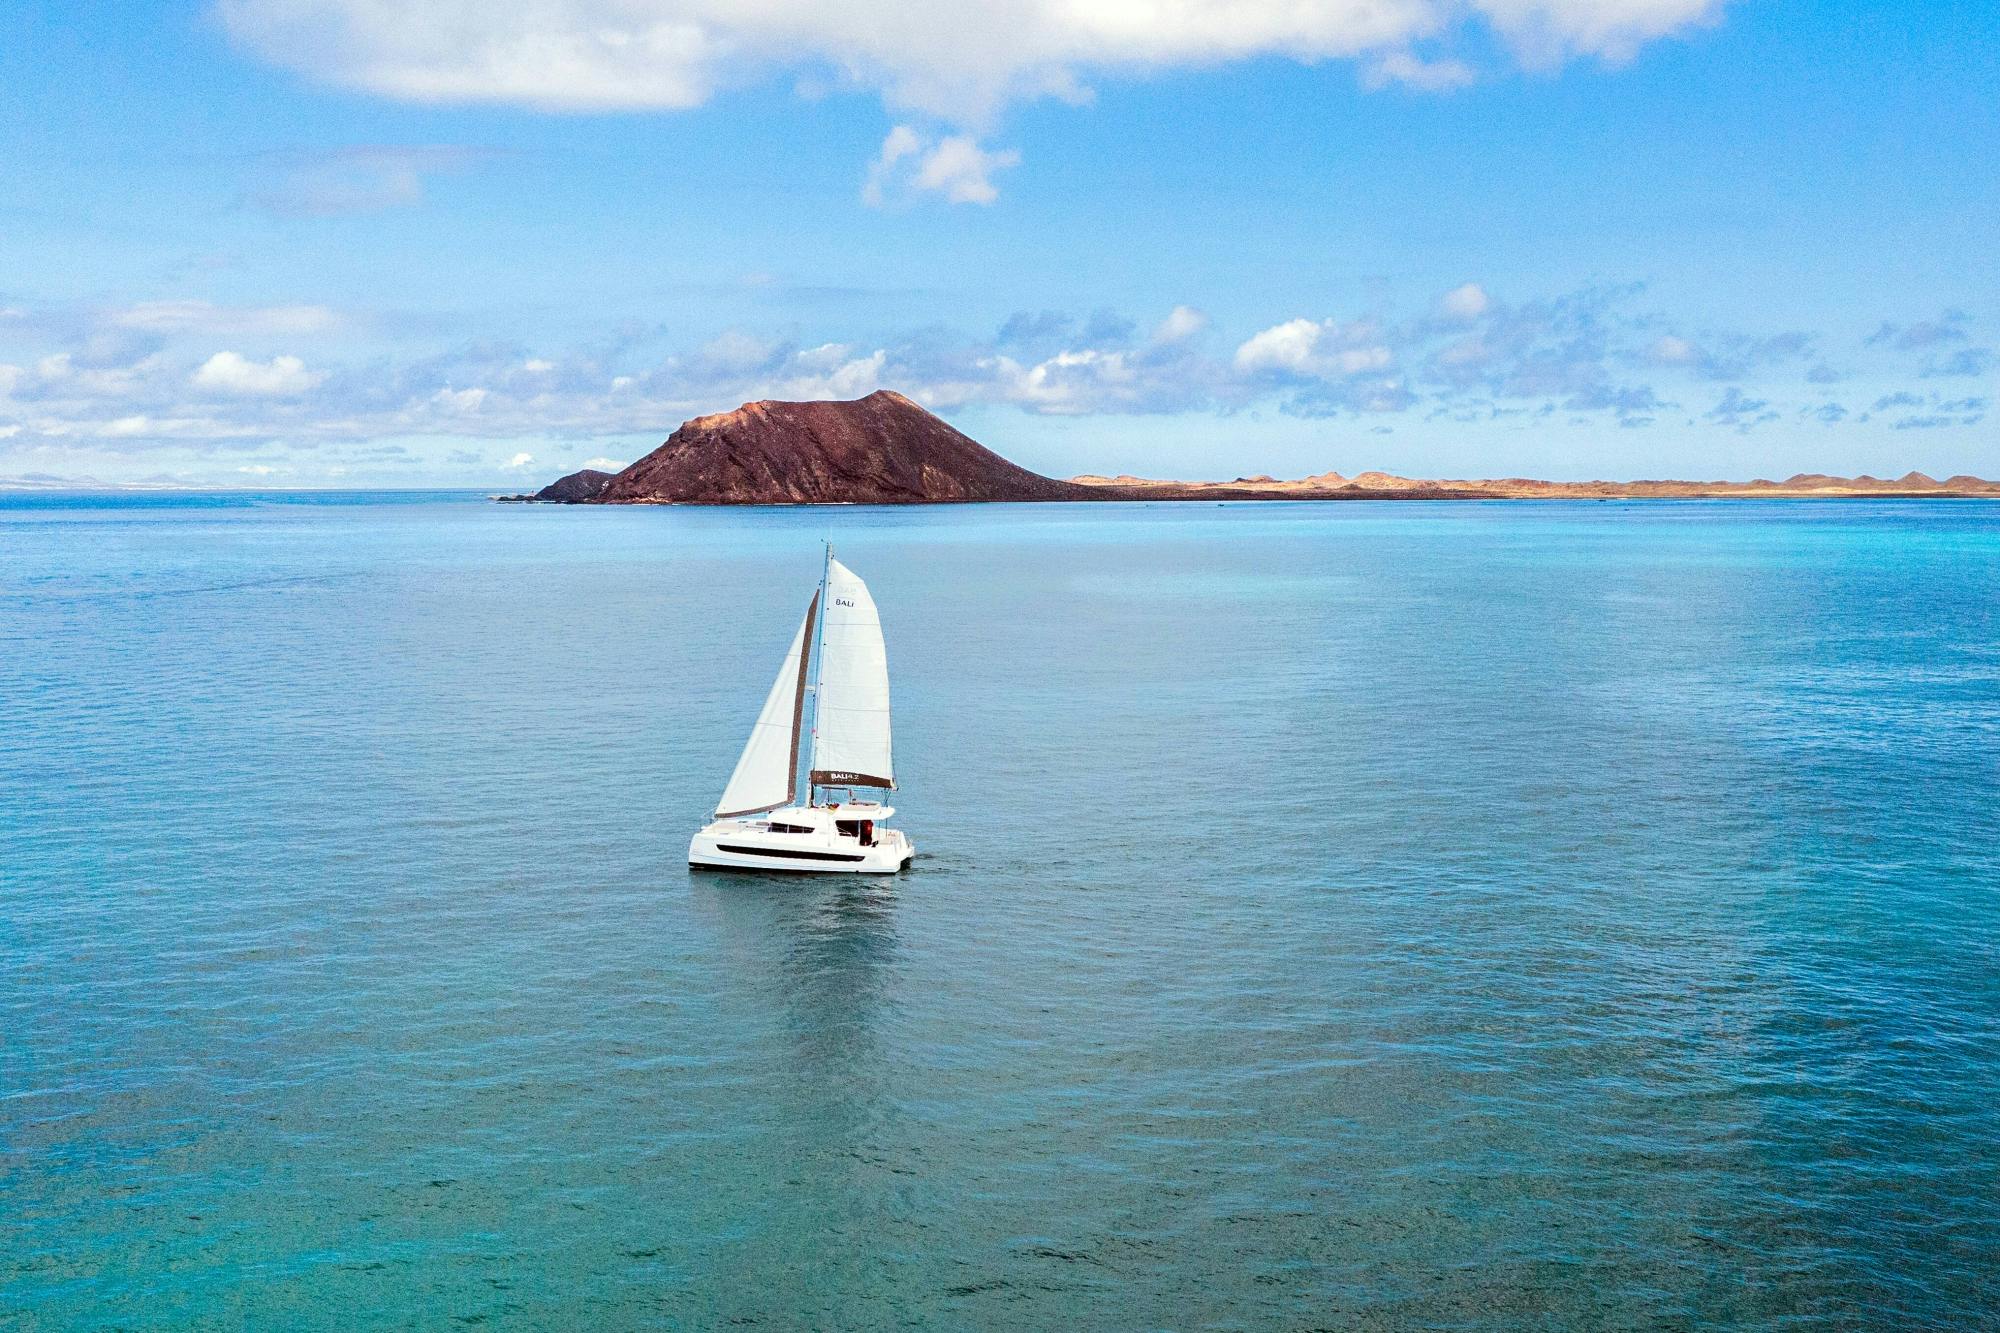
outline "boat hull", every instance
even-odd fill
[[[890,874],[908,868],[915,849],[898,830],[879,830],[874,845],[864,846],[852,838],[781,834],[726,822],[709,825],[692,837],[687,858],[690,867],[761,872],[823,874]]]

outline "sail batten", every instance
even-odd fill
[[[721,818],[760,813],[785,806],[792,801],[802,741],[803,703],[807,680],[807,650],[820,600],[816,591],[715,812]]]
[[[810,777],[812,785],[894,787],[890,729],[889,688],[885,646],[877,608],[864,582],[850,570],[829,556],[820,629],[820,656]]]

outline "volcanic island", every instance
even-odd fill
[[[686,421],[659,447],[615,474],[585,468],[530,495],[495,497],[506,501],[580,504],[777,505],[975,503],[979,502],[1717,498],[2000,497],[2000,484],[1963,474],[1940,481],[1916,471],[1891,479],[1804,473],[1779,481],[1547,481],[1524,478],[1421,480],[1370,470],[1347,476],[1335,471],[1285,481],[1261,474],[1227,481],[1187,481],[1081,475],[1063,481],[1028,470],[986,448],[904,395],[884,389],[858,399],[793,402],[766,400]]]

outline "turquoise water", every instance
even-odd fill
[[[1968,1327],[2000,1314],[2000,505],[1961,501],[986,507],[825,511],[575,510],[443,496],[7,498],[0,520],[0,1323],[28,1329],[441,1327],[1202,1328]],[[689,873],[684,846],[716,798],[817,575],[822,534],[876,591],[890,639],[902,824],[920,847],[912,874],[865,882]]]

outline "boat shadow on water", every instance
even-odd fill
[[[907,962],[897,927],[898,899],[891,876],[818,876],[694,870],[688,877],[694,905],[711,931],[736,1002],[762,1011],[790,1035],[790,1063],[822,1076],[816,1114],[841,1123],[872,1121],[876,1110],[842,1102],[856,1091],[856,1079],[878,1056],[882,1025],[892,1020],[900,976]]]

